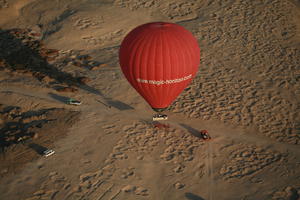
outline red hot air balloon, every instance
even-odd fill
[[[197,41],[192,34],[181,26],[173,23],[159,22],[154,22],[141,25],[129,32],[122,42],[119,53],[119,60],[122,71],[129,82],[144,99],[149,103],[153,110],[160,112],[167,108],[191,81],[197,72],[200,61],[200,50]]]

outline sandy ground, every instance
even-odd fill
[[[296,0],[254,0],[250,1],[236,0],[104,0],[100,1],[90,0],[0,0],[0,128],[1,134],[0,199],[15,200],[57,199],[126,200],[144,199],[157,200],[214,200],[266,200],[273,199],[295,200],[300,199],[300,48],[300,2]],[[170,119],[162,124],[153,124],[151,120],[153,112],[143,99],[130,87],[121,72],[118,62],[118,48],[123,37],[135,26],[151,21],[165,21],[178,23],[192,32],[198,40],[201,50],[201,62],[197,76],[190,86],[180,95],[167,112]],[[57,153],[45,159],[31,144],[54,149]],[[198,136],[201,129],[207,129],[213,139],[206,143]],[[70,97],[83,101],[81,106],[73,106],[65,104]]]

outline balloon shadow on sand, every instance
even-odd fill
[[[192,127],[185,124],[179,124],[184,128],[190,133],[194,136],[200,138],[202,138],[199,130],[197,130],[193,128]]]
[[[185,192],[185,195],[186,199],[191,200],[205,200],[205,199],[199,196],[192,193],[187,192],[186,194]]]

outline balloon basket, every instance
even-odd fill
[[[164,114],[157,114],[153,115],[153,121],[158,121],[167,120],[168,118],[168,116]]]

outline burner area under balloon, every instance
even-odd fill
[[[168,116],[164,114],[157,114],[153,115],[153,121],[157,121],[166,120],[168,119]]]

